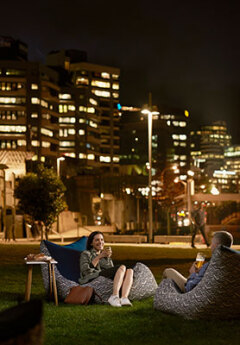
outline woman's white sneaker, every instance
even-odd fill
[[[115,307],[119,307],[123,306],[121,305],[119,297],[116,295],[111,295],[109,299],[108,298],[108,302],[111,306]]]
[[[132,303],[130,301],[127,297],[122,297],[120,300],[121,306],[132,306]]]

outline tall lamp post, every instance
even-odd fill
[[[188,216],[189,222],[189,226],[191,223],[191,213],[192,209],[191,204],[191,197],[192,193],[191,188],[191,184],[193,180],[194,172],[190,170],[187,172],[188,176],[187,181],[180,180],[178,177],[173,181],[176,183],[182,183],[184,186],[184,192],[186,197],[187,205]]]
[[[60,167],[61,161],[64,161],[65,159],[64,157],[60,157],[58,158],[57,159],[57,175],[60,179]],[[59,215],[58,213],[57,220],[57,233],[59,233],[60,228]]]
[[[153,115],[158,115],[159,113],[156,108],[156,107],[152,106],[152,97],[150,92],[149,97],[149,104],[144,106],[143,110],[140,112],[148,116],[148,161],[149,159],[148,166],[148,186],[149,190],[148,199],[148,205],[149,225],[149,243],[153,243],[153,220],[152,199],[152,121]]]

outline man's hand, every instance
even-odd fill
[[[190,274],[194,273],[198,273],[199,271],[199,270],[196,265],[196,262],[194,262],[190,268],[189,271]]]

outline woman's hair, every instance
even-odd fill
[[[89,250],[92,248],[92,244],[94,237],[98,234],[100,234],[104,237],[102,232],[98,231],[95,231],[91,233],[88,237],[87,243],[86,245],[86,249]]]

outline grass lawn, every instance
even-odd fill
[[[70,345],[87,344],[176,344],[223,344],[238,345],[240,340],[240,324],[239,320],[231,321],[187,321],[175,316],[164,314],[152,308],[153,298],[138,302],[133,302],[133,308],[113,308],[107,305],[75,306],[66,305],[62,303],[57,307],[52,303],[46,300],[41,276],[40,267],[36,266],[33,271],[32,298],[42,298],[44,303],[45,345],[66,344]],[[39,252],[39,245],[9,245],[0,244],[0,310],[15,305],[24,298],[26,271],[23,259],[27,254]],[[196,256],[196,250],[172,248],[145,248],[140,246],[130,247],[113,245],[114,262],[122,262],[125,257],[129,262],[134,260],[143,262],[150,267],[158,282],[161,280],[161,273],[165,267],[174,266],[184,274],[187,274],[190,263]],[[209,256],[210,250],[203,250]]]

